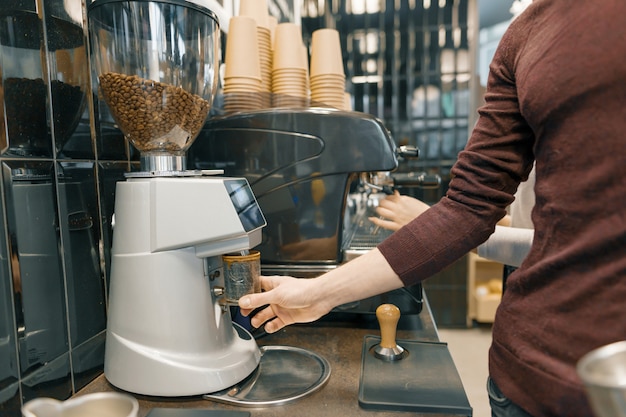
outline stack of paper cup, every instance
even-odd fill
[[[272,49],[274,44],[274,39],[275,29],[278,23],[277,18],[273,16],[269,15],[271,16],[268,16],[268,26],[270,30],[271,36],[271,43]]]
[[[224,88],[224,110],[228,113],[263,109],[261,90],[262,82],[258,49],[257,38],[257,24],[253,18],[245,16],[236,16],[229,19],[229,31],[226,42]]]
[[[292,23],[279,23],[275,29],[275,33],[273,53],[272,88],[273,97],[272,102],[273,107],[304,107],[308,105],[307,73],[307,66],[303,49],[303,45],[301,29],[300,25]]]
[[[311,42],[310,85],[312,102],[340,109],[344,109],[345,77],[339,34],[336,29],[319,29],[313,32]]]
[[[265,109],[271,107],[272,77],[272,43],[271,36],[270,19],[267,0],[240,0],[239,12],[239,16],[247,16],[252,18],[256,21],[257,27],[257,41],[262,84],[261,86],[262,100],[262,104]]]
[[[308,51],[307,47],[303,44],[301,50],[301,54],[302,64],[306,69],[306,77],[305,79],[306,85],[307,96],[310,100],[310,77],[309,62]]]
[[[348,92],[344,92],[344,103],[343,110],[348,111],[352,111],[353,109],[352,102],[352,98],[350,93]]]

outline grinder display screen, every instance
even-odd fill
[[[246,232],[265,226],[266,223],[262,213],[249,185],[245,179],[231,179],[223,181],[242,224]]]

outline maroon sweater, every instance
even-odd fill
[[[380,244],[379,249],[406,285],[421,281],[442,269],[488,238],[497,220],[503,216],[520,181],[524,181],[536,159],[536,205],[531,215],[536,229],[532,249],[523,264],[510,278],[493,326],[493,341],[490,351],[490,374],[506,396],[534,416],[591,416],[591,412],[574,365],[581,356],[594,348],[626,338],[626,28],[626,0],[537,0],[509,26],[493,59],[484,106],[465,150],[460,153],[447,196],[417,219]]]

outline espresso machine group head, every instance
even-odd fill
[[[186,152],[206,121],[216,91],[220,32],[217,17],[206,8],[181,0],[94,0],[88,11],[93,66],[97,75],[99,96],[104,102],[100,111],[108,110],[127,140],[140,151],[141,171],[127,174],[127,180],[117,183],[112,251],[104,374],[113,385],[130,392],[160,396],[184,396],[205,394],[225,389],[246,378],[257,368],[261,355],[255,340],[246,330],[232,323],[229,308],[223,294],[224,282],[222,255],[246,252],[260,243],[265,219],[246,179],[216,176],[223,171],[186,170]]]

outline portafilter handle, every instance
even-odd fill
[[[441,177],[437,174],[431,174],[424,172],[410,172],[406,173],[390,174],[395,188],[408,188],[412,187],[421,188],[426,188],[430,189],[439,188],[441,184]]]
[[[438,188],[441,183],[441,179],[439,175],[435,174],[430,174],[423,172],[418,173],[410,172],[409,173],[391,174],[391,177],[393,181],[393,188],[409,187],[426,188]],[[409,159],[418,159],[420,152],[418,147],[404,145],[397,147],[396,152],[398,158]],[[393,193],[393,190],[382,190],[387,193]]]
[[[367,187],[371,189],[377,190],[389,195],[393,194],[395,189],[402,188],[412,188],[435,189],[440,187],[441,183],[441,177],[437,174],[431,174],[424,172],[410,172],[406,173],[385,173],[381,181],[381,173],[371,173],[362,175],[361,182]]]
[[[402,359],[405,354],[405,350],[396,343],[397,326],[400,316],[400,311],[398,307],[392,304],[381,304],[376,310],[376,316],[380,325],[381,337],[381,342],[374,347],[374,355],[381,360],[394,361]]]

